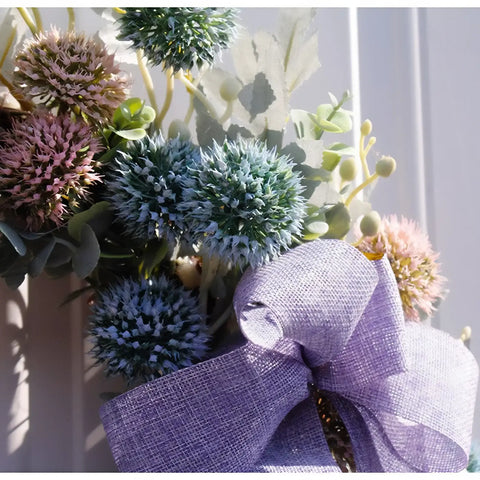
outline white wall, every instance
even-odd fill
[[[328,100],[327,90],[339,96],[347,87],[357,93],[354,105],[363,117],[372,119],[377,140],[376,151],[395,156],[398,168],[393,177],[378,184],[373,195],[374,206],[382,213],[399,213],[415,219],[427,228],[435,248],[440,251],[444,274],[449,278],[450,293],[432,323],[458,337],[465,324],[473,327],[472,351],[480,359],[480,323],[476,317],[480,298],[477,293],[479,262],[476,251],[480,230],[475,211],[480,166],[475,142],[480,98],[477,86],[480,70],[480,9],[369,9],[320,8],[316,20],[319,29],[321,70],[292,98],[296,108],[311,109]],[[21,291],[12,293],[1,284],[0,294],[0,471],[108,471],[114,468],[97,413],[101,403],[100,392],[115,390],[115,380],[105,380],[101,371],[93,367],[82,335],[89,310],[85,302],[78,302],[60,310],[58,305],[73,286],[67,282],[39,279],[24,285]],[[241,11],[242,23],[251,30],[275,28],[275,8],[250,8]],[[87,9],[77,9],[78,26],[94,32],[99,19]],[[51,9],[44,13],[44,24],[67,25],[65,10]],[[154,77],[160,93],[162,86],[160,74]],[[140,82],[135,93],[146,98]],[[480,439],[480,426],[477,421],[475,436]]]

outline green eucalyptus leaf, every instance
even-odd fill
[[[44,269],[49,258],[55,246],[56,242],[55,237],[52,236],[39,252],[33,259],[30,263],[29,268],[29,276],[36,277],[40,275]]]
[[[27,248],[21,237],[14,228],[10,226],[6,223],[0,221],[0,232],[4,234],[6,238],[7,238],[20,256],[25,256],[27,252]]]
[[[329,228],[326,234],[321,237],[324,238],[343,239],[350,230],[351,222],[351,218],[350,213],[347,207],[342,203],[338,203],[328,210],[325,214],[325,219],[329,226]]]
[[[140,119],[147,125],[153,122],[155,118],[156,114],[155,110],[151,107],[149,106],[145,106],[140,114]]]
[[[67,226],[68,232],[71,237],[77,241],[81,241],[81,237],[82,231],[84,225],[92,220],[97,216],[107,211],[110,207],[110,203],[107,201],[101,201],[94,204],[88,209],[78,213],[72,216],[69,220]]]
[[[72,253],[72,266],[74,271],[79,277],[83,279],[90,275],[97,265],[100,257],[100,248],[95,234],[92,228],[88,224],[84,224],[81,231],[80,246]]]
[[[323,161],[322,164],[322,168],[323,168],[328,171],[331,172],[336,168],[339,163],[341,159],[341,155],[334,151],[328,150],[324,150],[322,154]]]
[[[53,249],[50,255],[44,268],[55,269],[64,265],[69,264],[72,258],[72,250],[65,245],[57,242],[57,238],[54,245]]]
[[[115,134],[125,139],[130,140],[138,140],[146,136],[146,130],[142,128],[132,128],[134,129],[119,130],[115,130]]]
[[[352,122],[350,114],[340,108],[336,109],[330,104],[322,104],[317,109],[317,113],[315,121],[317,125],[326,131],[333,133],[342,133],[350,131],[352,128]]]
[[[152,273],[155,268],[160,264],[165,257],[168,251],[168,242],[163,239],[158,241],[150,241],[147,246],[143,254],[142,261],[140,267],[140,272],[148,278]]]

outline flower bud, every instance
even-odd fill
[[[181,140],[185,141],[190,139],[191,135],[188,127],[184,121],[176,119],[178,120],[173,120],[170,124],[168,131],[168,138],[175,138],[179,136]]]
[[[223,99],[228,102],[232,101],[236,99],[242,87],[240,81],[233,77],[227,77],[222,83],[220,87],[220,94]]]
[[[376,164],[375,170],[378,175],[382,177],[388,177],[395,171],[396,167],[396,162],[394,158],[389,156],[383,156]]]
[[[377,234],[380,228],[381,220],[380,216],[378,212],[373,210],[367,214],[363,217],[360,223],[360,229],[363,235],[368,237],[373,236]]]
[[[340,166],[339,171],[341,178],[346,181],[353,181],[357,174],[357,165],[356,161],[354,157],[349,157],[342,162]]]
[[[372,130],[372,124],[370,120],[368,119],[367,119],[362,123],[361,128],[361,134],[364,136],[366,136],[370,134]]]
[[[201,275],[198,258],[194,257],[181,257],[176,259],[176,267],[175,272],[182,282],[185,288],[190,289],[198,288],[200,284],[201,279]]]

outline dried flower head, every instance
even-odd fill
[[[165,69],[172,67],[175,72],[181,69],[187,70],[207,64],[213,64],[216,56],[221,50],[229,46],[236,32],[236,10],[231,8],[200,8],[194,7],[152,8],[132,8],[125,8],[126,13],[118,19],[120,32],[117,38],[131,42],[133,48],[143,50],[150,64],[155,65],[164,64]]]
[[[13,120],[12,128],[0,133],[0,209],[6,214],[23,220],[29,230],[38,231],[44,224],[48,226],[59,225],[70,212],[70,206],[75,205],[76,199],[88,197],[88,186],[100,178],[94,170],[93,156],[102,149],[99,142],[93,135],[92,129],[82,120],[72,121],[69,115],[54,116],[47,112],[40,111],[21,120]]]
[[[276,154],[275,150],[270,150],[261,142],[240,139],[236,142],[225,141],[222,146],[214,142],[213,147],[202,151],[201,161],[190,168],[184,182],[185,189],[183,195],[184,200],[180,206],[186,213],[186,217],[192,237],[201,244],[206,254],[217,256],[225,262],[230,262],[242,268],[248,265],[256,267],[275,257],[291,245],[294,235],[300,235],[306,206],[299,175],[292,170],[293,165],[288,157]]]
[[[199,149],[189,141],[184,141],[177,138],[165,141],[161,135],[146,136],[139,140],[129,142],[125,151],[119,151],[112,162],[107,184],[108,198],[115,210],[117,219],[125,226],[125,233],[133,238],[148,240],[163,237],[172,244],[184,233],[186,226],[183,213],[178,210],[178,203],[181,199],[182,187],[180,183],[188,167],[199,161],[200,156]]]
[[[114,55],[108,53],[106,47],[97,39],[87,37],[81,33],[74,32],[60,33],[56,28],[45,33],[41,33],[26,41],[22,49],[17,55],[15,61],[16,68],[13,77],[14,84],[27,98],[34,99],[50,108],[59,107],[61,111],[69,110],[99,124],[110,121],[115,110],[126,98],[128,83],[120,74],[119,66],[114,62]]]
[[[397,281],[405,315],[407,319],[417,321],[423,316],[431,316],[435,309],[434,304],[445,295],[445,278],[439,274],[440,266],[437,261],[440,254],[433,251],[428,237],[414,221],[402,217],[399,219],[394,215],[382,219],[379,231],[375,236],[363,237],[358,245],[359,250],[369,252],[386,254],[390,262]]]
[[[150,381],[163,375],[191,365],[195,361],[201,359],[207,351],[208,338],[203,317],[199,312],[197,297],[172,280],[164,276],[138,280],[130,278],[111,284],[98,294],[97,300],[93,303],[89,331],[92,336],[93,345],[92,352],[98,363],[105,363],[107,376],[120,374],[130,382],[139,379]]]

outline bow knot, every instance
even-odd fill
[[[311,381],[321,390],[328,392],[350,435],[357,471],[459,471],[466,467],[469,452],[479,367],[461,341],[432,328],[412,323],[405,324],[397,284],[387,259],[371,261],[345,241],[319,240],[297,247],[266,266],[245,273],[236,289],[234,307],[246,344],[227,353],[146,384],[117,397],[102,407],[101,416],[117,465],[121,471],[172,471],[207,472],[230,471],[322,472],[339,471],[329,451],[308,386]]]

